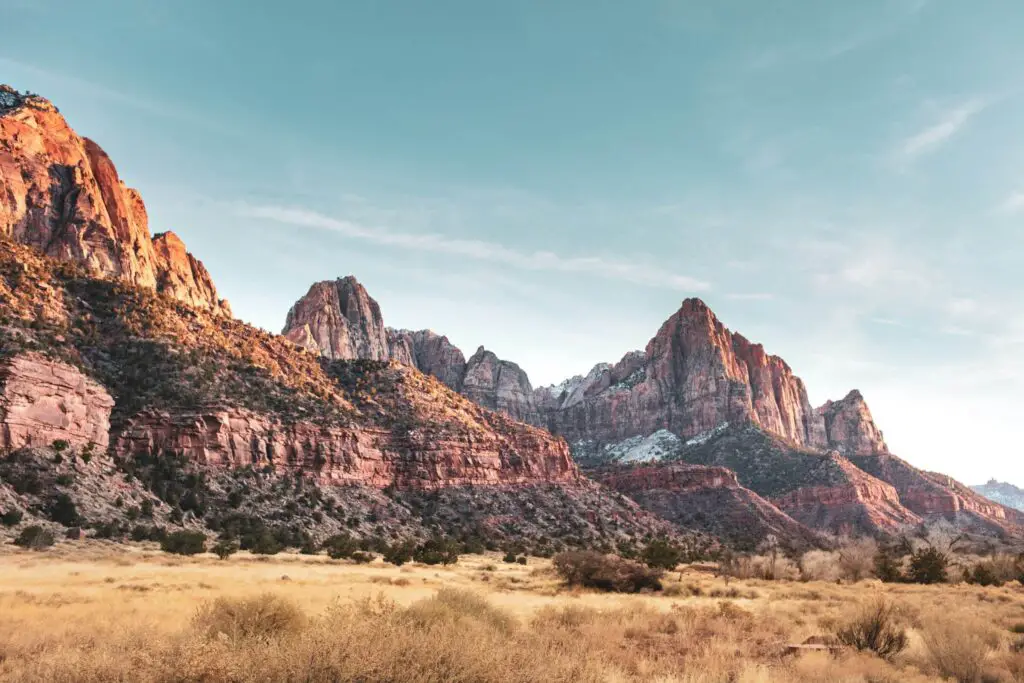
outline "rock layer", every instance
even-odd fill
[[[798,549],[819,545],[822,541],[815,533],[754,492],[740,485],[734,472],[726,468],[679,464],[660,464],[600,471],[596,476],[604,484],[635,500],[646,510],[688,528],[699,529],[731,541],[735,546],[745,549],[753,549],[769,535],[774,535],[787,547]]]
[[[524,427],[501,434],[446,429],[425,425],[406,432],[375,428],[320,425],[310,422],[283,423],[271,416],[238,409],[188,413],[143,413],[132,418],[119,430],[113,450],[123,457],[152,453],[179,453],[195,461],[221,468],[270,467],[281,474],[300,472],[311,476],[323,485],[363,484],[379,488],[428,489],[473,485],[515,485],[541,482],[574,484],[580,480],[565,443],[554,440],[540,430]]]
[[[91,447],[100,452],[105,451],[108,445],[111,411],[115,402],[103,387],[68,364],[48,359],[38,354],[30,353],[7,359],[0,366],[0,450],[11,450],[29,446],[49,446],[57,441],[65,441],[74,448]]]
[[[231,315],[227,303],[219,299],[206,270],[179,243],[161,246],[159,256],[149,233],[147,213],[139,193],[125,186],[107,154],[93,141],[77,136],[53,104],[39,97],[25,97],[5,86],[0,86],[3,101],[0,105],[0,234],[34,247],[49,256],[80,263],[97,275],[122,279],[132,284],[164,292],[189,304],[214,312]]]

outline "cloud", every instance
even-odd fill
[[[284,224],[328,231],[350,238],[383,246],[414,251],[453,255],[525,270],[588,274],[608,279],[659,288],[686,291],[704,291],[710,289],[710,283],[691,277],[676,274],[654,266],[596,256],[565,256],[546,251],[523,252],[494,242],[451,238],[436,234],[418,234],[397,232],[330,217],[304,208],[238,203],[232,208],[237,215]]]
[[[1009,195],[997,208],[997,213],[1008,214],[1016,214],[1024,212],[1024,190],[1019,190]]]
[[[985,110],[992,102],[981,98],[974,98],[944,111],[939,121],[904,140],[899,149],[899,155],[906,160],[913,160],[925,154],[935,151],[948,141],[967,125],[973,117]]]

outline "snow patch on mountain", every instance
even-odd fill
[[[631,437],[618,443],[605,445],[602,451],[602,458],[610,462],[629,463],[638,463],[660,461],[677,453],[682,444],[681,438],[663,428],[646,437],[642,436]]]
[[[712,429],[697,435],[688,440],[685,445],[688,446],[693,446],[702,445],[706,443],[716,436],[724,432],[729,426],[729,422],[723,422]]]

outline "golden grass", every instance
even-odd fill
[[[357,565],[292,554],[257,558],[242,552],[224,562],[208,556],[178,559],[149,550],[92,542],[42,553],[0,549],[0,681],[240,681],[391,681],[505,683],[525,681],[658,681],[662,683],[774,683],[791,682],[895,683],[899,681],[1024,681],[1024,658],[1011,627],[1024,622],[1024,590],[1017,584],[1000,587],[803,583],[719,579],[700,566],[667,575],[664,594],[610,595],[562,588],[547,562],[531,559],[529,566],[501,563],[494,556],[464,557],[456,567]],[[787,645],[828,636],[865,602],[884,599],[896,606],[911,645],[889,662],[865,652],[787,654]]]

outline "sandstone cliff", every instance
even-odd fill
[[[637,501],[643,508],[687,528],[701,530],[726,540],[739,549],[752,550],[769,535],[774,535],[787,547],[797,550],[820,545],[823,540],[808,528],[754,492],[740,485],[734,472],[722,467],[711,467],[676,463],[601,469],[594,474],[599,481]]]
[[[92,141],[78,136],[52,104],[38,97],[25,97],[5,86],[0,86],[0,201],[0,235],[31,246],[51,257],[79,262],[95,274],[122,279],[132,284],[164,292],[189,304],[217,313],[231,315],[227,303],[218,298],[209,275],[176,238],[167,237],[156,245],[150,235],[145,207],[139,194],[125,186],[108,156]]]
[[[881,431],[876,427],[870,411],[860,392],[855,389],[840,401],[829,401],[817,411],[823,417],[828,446],[846,455],[870,455],[887,454],[888,450]]]
[[[101,454],[107,449],[109,439],[110,417],[114,401],[104,388],[71,365],[49,359],[37,353],[28,353],[0,361],[0,450],[12,450],[29,446],[49,446],[55,442],[62,441],[75,448],[89,448]]]
[[[283,334],[291,341],[329,359],[345,360],[358,359],[386,360],[392,357],[379,305],[356,279],[351,276],[333,281],[318,282],[289,310]]]

